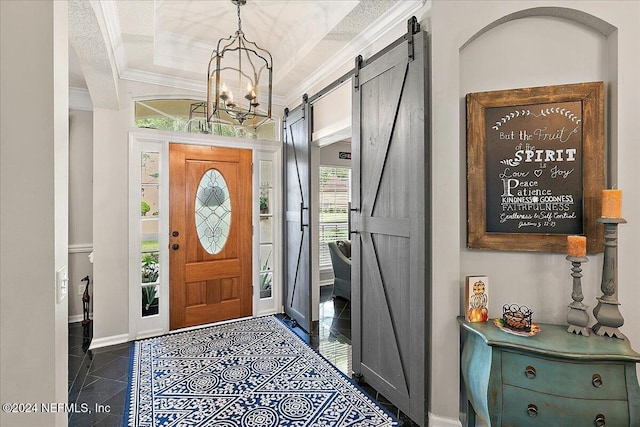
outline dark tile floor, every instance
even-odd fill
[[[342,298],[332,296],[332,286],[323,286],[321,290],[319,313],[318,331],[314,331],[314,336],[312,342],[317,340],[317,350],[336,367],[349,376],[352,374],[351,329],[351,305],[349,301]]]
[[[69,324],[69,404],[76,403],[76,411],[69,414],[69,427],[82,427],[93,426],[106,427],[123,425],[124,410],[128,380],[130,343],[126,343],[94,350],[88,350],[92,334],[92,325],[83,328],[82,322]],[[88,411],[83,410],[85,404]]]
[[[69,427],[106,427],[123,425],[129,369],[129,353],[131,344],[127,343],[94,350],[88,350],[92,335],[92,325],[84,326],[80,323],[69,324],[69,403],[76,403],[79,409],[83,403],[87,405],[91,412],[69,414]],[[349,301],[332,295],[332,286],[321,287],[319,319],[317,329],[310,336],[298,328],[297,332],[309,343],[347,376],[352,375],[351,332],[351,305]],[[372,388],[365,384],[360,386],[391,413],[399,418],[408,427],[417,426],[411,420]]]

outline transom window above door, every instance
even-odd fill
[[[186,99],[157,99],[136,101],[134,107],[135,112],[134,127],[202,134],[209,134],[241,138],[269,140],[276,140],[276,127],[277,121],[271,120],[259,126],[250,121],[245,121],[242,126],[230,118],[226,121],[223,114],[218,123],[206,123],[206,103],[200,100],[184,98]]]

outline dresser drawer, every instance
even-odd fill
[[[516,427],[536,426],[555,427],[570,427],[601,426],[624,427],[629,426],[629,417],[627,401],[611,400],[576,399],[561,397],[536,392],[506,385],[503,388],[503,413],[501,425]],[[604,424],[597,424],[595,419],[599,417]]]
[[[588,363],[582,363],[574,361],[568,362],[557,359],[529,356],[508,351],[502,351],[502,383],[559,396],[589,399],[627,400],[627,394],[624,370],[624,364],[610,363],[597,363],[592,361]]]

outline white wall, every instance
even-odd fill
[[[93,267],[89,260],[88,255],[93,249],[93,112],[72,109],[69,113],[70,118],[69,141],[69,282],[69,321],[81,321],[83,317],[83,307],[81,291],[85,289],[86,283],[80,280],[88,275],[93,282]],[[93,286],[89,285],[89,294],[93,296]]]
[[[327,94],[315,101],[313,105],[313,142],[321,147],[334,142],[351,138],[351,132],[352,90],[351,80],[348,80]]]
[[[634,168],[640,149],[635,141],[633,111],[638,111],[639,84],[635,76],[640,75],[638,52],[640,2],[505,1],[493,2],[456,1],[434,1],[431,12],[433,164],[432,178],[433,198],[433,267],[432,348],[432,376],[430,412],[445,419],[457,419],[459,406],[459,328],[454,318],[461,312],[462,282],[466,274],[481,273],[490,276],[490,312],[499,316],[501,304],[507,302],[525,303],[533,308],[537,322],[566,323],[566,306],[570,300],[569,267],[561,254],[473,251],[465,249],[466,223],[465,162],[465,119],[464,98],[465,92],[599,80],[604,80],[607,87],[607,114],[614,181],[625,191],[623,214],[630,223],[620,228],[619,255],[620,302],[625,324],[622,328],[636,349],[640,348],[640,318],[632,303],[640,298],[640,290],[633,282],[633,260],[638,258],[638,249],[631,243],[640,241],[640,194],[637,187],[638,173]],[[618,31],[606,38],[585,26],[555,17],[535,17],[506,22],[487,32],[461,50],[482,28],[512,13],[537,6],[556,6],[584,11],[617,27]],[[584,271],[585,303],[594,306],[601,268],[602,255],[591,258]]]
[[[129,337],[128,324],[128,198],[128,142],[129,108],[118,111],[95,108],[93,122],[93,239],[94,258],[93,269],[93,335],[92,347],[127,341]]]
[[[1,215],[0,268],[0,402],[67,402],[68,372],[67,300],[56,305],[55,284],[56,271],[67,265],[68,225],[68,80],[67,2],[24,1],[20,2],[0,2],[0,60],[2,67],[0,78],[1,105],[0,208]],[[8,426],[67,426],[67,413],[9,413],[1,411],[0,424]]]
[[[351,159],[341,159],[339,156],[340,152],[344,152],[351,153],[351,143],[347,141],[342,141],[326,146],[320,148],[320,166],[351,167]]]

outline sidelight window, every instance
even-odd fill
[[[159,209],[159,180],[160,153],[144,151],[141,153],[140,184],[140,229],[141,233],[140,240],[141,275],[142,310],[140,314],[144,317],[158,314],[160,264],[159,259],[159,220],[161,213]]]

